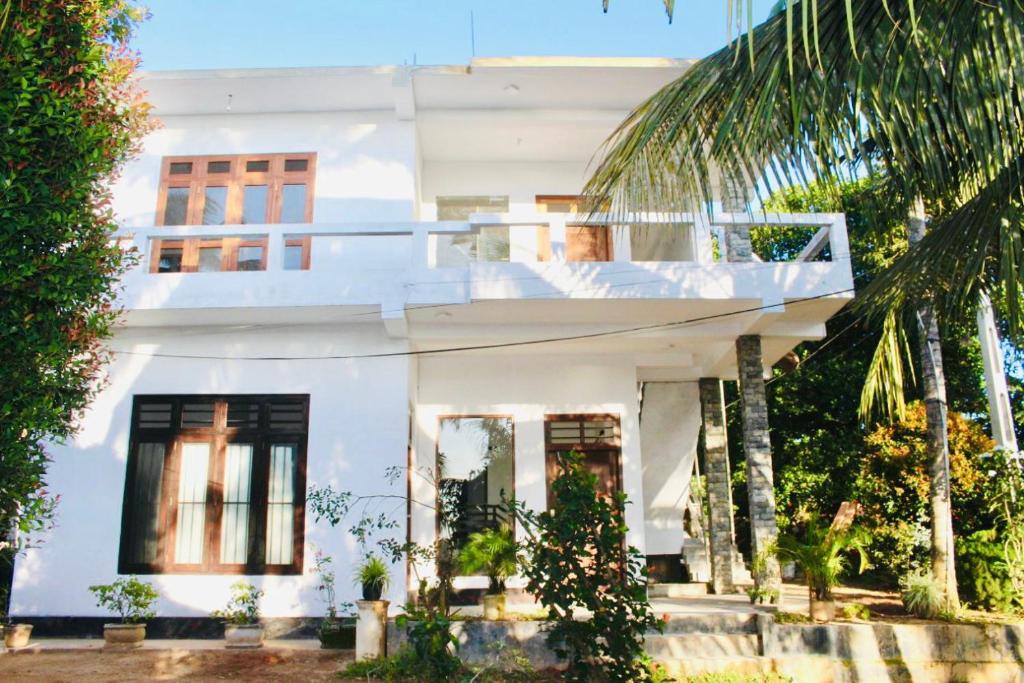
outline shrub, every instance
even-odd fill
[[[545,606],[550,627],[547,640],[558,655],[569,660],[567,679],[578,681],[607,680],[651,680],[651,672],[643,650],[644,635],[647,630],[661,630],[662,622],[651,612],[646,593],[646,574],[640,553],[627,545],[623,512],[628,499],[621,492],[610,498],[597,494],[597,477],[587,470],[579,453],[557,455],[559,473],[550,486],[554,505],[539,514],[518,505],[513,506],[531,539],[529,560],[526,564],[527,589]],[[577,619],[577,610],[590,613],[590,619]]]
[[[945,604],[943,587],[932,575],[929,570],[918,570],[906,576],[902,582],[902,601],[907,612],[921,618],[932,619],[939,616]]]
[[[1024,606],[1019,601],[1018,596],[1010,577],[1005,560],[1005,546],[996,529],[977,531],[966,538],[956,538],[958,566],[957,576],[961,599],[972,607],[990,611],[1011,612]]]
[[[419,677],[415,680],[424,680],[438,683],[451,680],[464,666],[457,654],[459,642],[452,632],[452,621],[449,615],[427,600],[423,600],[427,606],[408,606],[405,613],[396,618],[396,626],[406,629]]]
[[[354,579],[356,585],[366,588],[378,589],[382,592],[386,591],[390,584],[390,571],[386,563],[380,558],[370,553],[357,568]]]
[[[258,589],[253,585],[240,579],[231,585],[231,597],[224,610],[216,610],[211,613],[211,617],[223,619],[227,623],[237,625],[250,625],[259,623],[260,617],[258,603],[264,592]]]
[[[471,534],[466,545],[459,551],[458,560],[462,571],[468,574],[474,574],[478,572],[485,572],[489,580],[489,593],[493,595],[503,594],[505,590],[505,582],[507,578],[516,574],[520,563],[520,548],[514,537],[511,527],[504,525],[497,529],[488,529]]]
[[[842,611],[843,616],[848,619],[854,619],[866,621],[870,620],[871,614],[870,610],[865,605],[857,603],[851,603],[843,606]]]
[[[106,609],[112,613],[119,615],[123,623],[134,623],[143,622],[156,616],[151,607],[159,597],[159,593],[148,583],[140,581],[134,576],[126,577],[120,577],[110,584],[89,586],[89,590],[97,597],[97,605]]]
[[[861,573],[865,569],[867,562],[866,546],[868,541],[866,533],[861,529],[854,527],[842,529],[832,528],[824,524],[817,513],[811,513],[806,520],[803,540],[791,535],[782,535],[778,541],[778,552],[781,558],[793,561],[803,572],[812,600],[832,600],[832,591],[848,567],[846,553],[853,551],[859,555]]]

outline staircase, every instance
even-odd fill
[[[648,654],[672,675],[679,676],[726,669],[735,672],[760,672],[765,666],[757,619],[772,618],[765,614],[725,614],[675,615],[666,622],[663,634],[653,633],[647,635],[645,648]]]

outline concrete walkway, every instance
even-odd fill
[[[6,653],[13,654],[88,651],[104,651],[104,639],[99,638],[33,638],[28,646],[18,649],[8,649]],[[223,639],[146,639],[138,650],[167,651],[220,650],[226,649]],[[284,650],[289,651],[320,650],[319,640],[315,638],[306,639],[266,640],[262,650]],[[236,648],[235,652],[245,651]],[[133,650],[120,650],[127,653]]]

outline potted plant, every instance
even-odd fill
[[[802,571],[808,586],[810,602],[809,615],[816,621],[831,621],[835,615],[835,603],[831,590],[838,584],[840,576],[848,568],[847,553],[852,551],[858,554],[861,573],[868,566],[866,533],[858,527],[835,528],[824,525],[817,514],[812,514],[807,517],[803,541],[791,535],[784,535],[779,538],[778,545],[779,556],[794,562]]]
[[[227,648],[259,648],[263,646],[264,628],[259,622],[260,616],[258,604],[263,592],[250,583],[240,580],[231,585],[231,597],[224,609],[214,611],[211,616],[225,620],[225,639]]]
[[[368,554],[361,564],[357,567],[355,582],[361,586],[363,599],[370,601],[379,601],[383,593],[390,584],[390,574],[387,564],[380,558],[372,554]]]
[[[755,584],[745,590],[752,604],[769,605],[778,605],[780,594],[778,589],[769,587],[770,580],[768,560],[777,553],[777,546],[773,544],[755,555],[751,563],[751,573],[755,580]]]
[[[336,603],[335,584],[335,575],[331,566],[332,558],[324,553],[318,547],[315,551],[315,558],[313,570],[319,577],[317,589],[326,607],[326,616],[321,621],[318,631],[318,635],[322,649],[353,649],[355,645],[355,619],[351,615],[352,603],[342,603],[341,610],[343,615],[339,617],[339,609]]]
[[[507,524],[495,529],[488,529],[471,534],[467,542],[459,553],[459,562],[462,572],[469,574],[484,572],[489,578],[489,588],[483,598],[484,618],[488,620],[503,620],[506,612],[506,579],[518,572],[520,548],[514,537],[512,530]]]
[[[141,647],[146,635],[146,620],[155,616],[152,606],[159,597],[158,592],[148,583],[140,581],[134,576],[117,578],[112,584],[94,585],[88,588],[96,597],[98,606],[105,608],[112,613],[120,616],[120,623],[104,623],[104,638],[106,647],[128,649]]]

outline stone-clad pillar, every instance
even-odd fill
[[[778,536],[773,485],[773,469],[761,343],[761,338],[757,335],[740,336],[736,341],[738,371],[742,402],[742,421],[747,470],[747,482],[751,525],[752,549],[755,556],[774,544]],[[778,588],[781,578],[777,559],[773,556],[767,559],[765,588]]]
[[[712,591],[717,594],[727,594],[735,591],[733,552],[734,536],[733,504],[731,493],[731,480],[728,453],[724,399],[721,380],[716,378],[701,378],[699,382],[704,438],[705,467],[706,487],[710,511],[710,537],[712,573]]]

